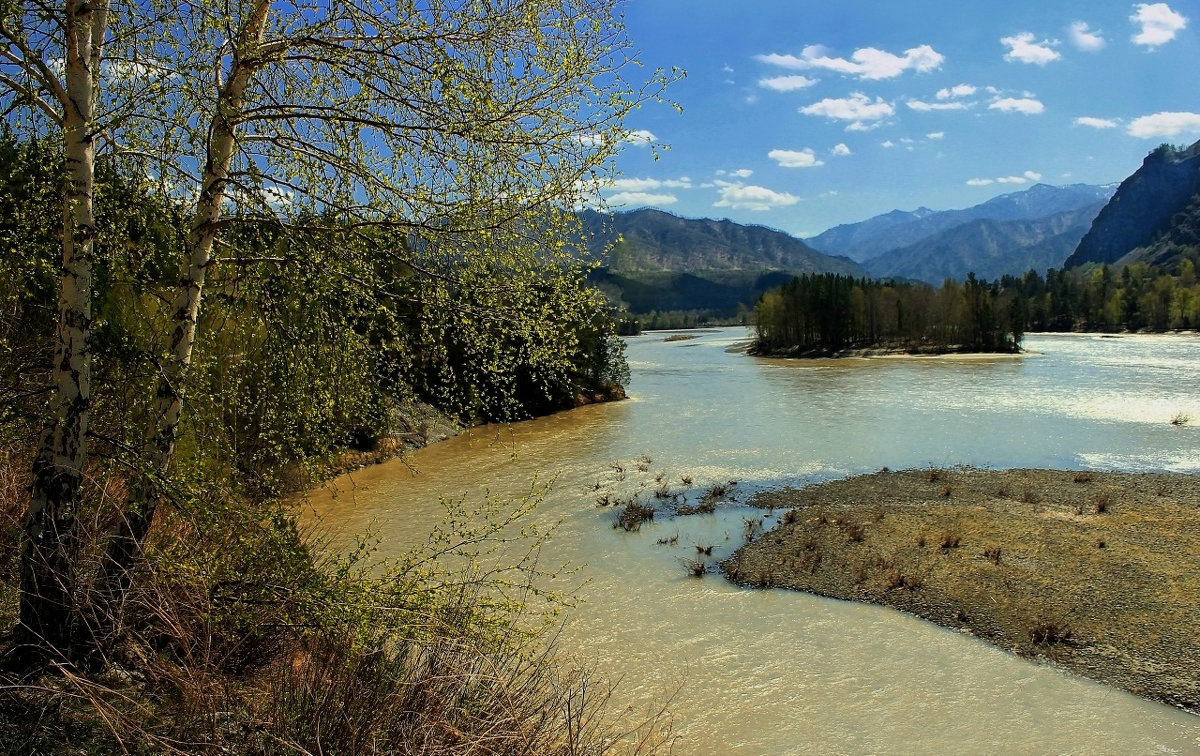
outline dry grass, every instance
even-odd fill
[[[382,580],[367,565],[368,552],[338,558],[299,534],[285,513],[214,501],[165,514],[135,578],[112,655],[84,668],[59,664],[33,680],[0,675],[0,753],[273,754],[363,754],[378,753],[560,755],[654,752],[671,746],[670,724],[661,710],[639,719],[609,708],[611,687],[561,657],[536,605],[535,571],[519,571],[530,583],[513,583],[452,559],[452,573],[421,556]],[[15,618],[14,559],[28,461],[10,450],[0,453],[0,522],[5,569],[0,617]],[[91,479],[88,497],[97,511],[120,493],[119,478]]]

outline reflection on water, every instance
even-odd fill
[[[1200,719],[1007,654],[971,638],[889,610],[787,592],[741,590],[712,575],[695,580],[680,565],[701,543],[727,553],[741,539],[748,510],[736,507],[713,516],[658,520],[629,535],[611,527],[613,513],[596,508],[594,486],[651,487],[660,471],[678,489],[685,474],[696,488],[735,479],[742,498],[757,486],[793,484],[879,469],[966,463],[983,466],[1200,470],[1200,338],[1041,336],[1027,338],[1026,347],[1038,354],[1020,358],[894,359],[811,362],[761,360],[726,352],[745,332],[728,328],[690,341],[666,343],[655,333],[631,339],[632,399],[497,429],[484,429],[414,453],[411,468],[396,462],[357,472],[336,498],[316,495],[312,504],[328,525],[349,536],[376,522],[387,551],[398,552],[419,541],[440,514],[439,496],[527,493],[531,478],[556,480],[539,516],[560,524],[542,562],[582,565],[584,605],[571,612],[561,646],[621,682],[620,702],[641,707],[677,689],[671,708],[681,740],[675,752],[764,754],[861,752],[1182,753],[1200,751]],[[649,471],[638,472],[632,461],[643,454],[654,460]],[[1175,414],[1189,415],[1194,424],[1171,426]],[[624,462],[626,480],[618,482],[613,462]],[[677,535],[675,546],[655,543]]]

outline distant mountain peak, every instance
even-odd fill
[[[840,225],[805,240],[816,249],[831,254],[840,254],[860,262],[875,261],[893,251],[903,249],[911,256],[922,241],[970,222],[985,219],[1001,222],[1030,221],[1096,206],[1110,197],[1114,188],[1079,184],[1061,186],[1039,183],[1023,190],[999,195],[973,207],[955,210],[937,211],[922,207],[915,211],[894,210],[858,223]]]

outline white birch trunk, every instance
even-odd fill
[[[101,51],[107,19],[107,2],[91,4],[83,0],[67,0],[65,8],[65,100],[63,107],[65,174],[61,284],[53,370],[54,400],[34,463],[30,507],[24,527],[21,558],[21,593],[18,631],[23,641],[45,653],[62,656],[72,655],[78,607],[75,584],[78,514],[84,465],[87,457],[91,397],[90,362],[92,268],[96,230],[93,203],[95,162],[94,115]]]
[[[208,270],[215,260],[213,251],[224,201],[227,197],[229,173],[237,149],[236,126],[244,105],[246,91],[258,64],[252,57],[261,45],[270,8],[270,0],[259,0],[243,25],[234,50],[234,61],[227,80],[221,87],[209,131],[206,162],[187,240],[188,259],[182,270],[172,309],[172,330],[167,358],[161,366],[148,437],[146,465],[151,477],[132,487],[128,510],[109,544],[99,581],[107,616],[100,619],[110,625],[101,632],[111,633],[119,622],[120,604],[130,584],[131,572],[148,534],[162,493],[158,482],[168,472],[182,415],[184,387],[192,361],[203,290]]]

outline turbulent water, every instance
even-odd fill
[[[716,754],[999,752],[1008,753],[1200,753],[1200,719],[1011,655],[967,636],[888,610],[778,590],[740,590],[715,575],[689,577],[682,563],[697,556],[695,545],[715,545],[713,560],[739,544],[751,509],[735,506],[709,516],[657,519],[634,534],[612,528],[614,513],[595,504],[598,494],[652,490],[663,482],[692,493],[732,479],[741,500],[756,487],[799,484],[878,469],[969,464],[978,466],[1200,471],[1200,338],[1189,336],[1028,336],[1025,357],[795,361],[753,359],[728,348],[748,337],[744,329],[722,329],[682,342],[651,333],[630,340],[631,399],[507,427],[485,429],[421,450],[406,464],[395,462],[364,470],[341,482],[341,495],[314,495],[312,508],[345,539],[374,525],[388,554],[419,543],[444,511],[438,498],[525,494],[532,478],[555,481],[537,517],[560,524],[542,556],[543,565],[569,561],[579,568],[581,606],[571,610],[559,645],[620,683],[615,701],[642,710],[669,696],[678,754]]]

